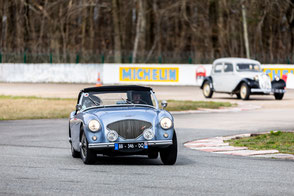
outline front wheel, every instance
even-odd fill
[[[240,88],[240,96],[242,100],[248,100],[250,95],[250,90],[249,86],[245,83],[243,83]]]
[[[81,139],[81,157],[82,161],[86,164],[91,164],[95,161],[95,157],[96,155],[92,150],[88,148],[88,142],[84,132],[83,133]]]
[[[274,96],[276,100],[282,100],[284,95],[284,93],[274,93]]]
[[[166,148],[161,150],[160,152],[160,156],[161,160],[162,161],[164,165],[171,165],[175,164],[175,163],[177,159],[177,140],[176,133],[174,130],[173,140],[173,144]]]
[[[203,86],[203,94],[205,98],[211,98],[213,94],[213,92],[209,81],[205,81],[204,85]]]

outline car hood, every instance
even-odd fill
[[[239,72],[239,75],[243,78],[251,78],[252,79],[256,76],[261,76],[266,74],[262,72]]]
[[[156,122],[159,111],[154,108],[146,107],[136,107],[130,106],[132,107],[115,107],[91,109],[86,112],[87,114],[92,116],[96,116],[104,126],[108,125],[110,123],[115,122],[120,120],[135,119],[151,122],[153,124]]]

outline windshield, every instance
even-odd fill
[[[150,91],[137,91],[129,90],[131,91],[119,92],[115,91],[113,92],[109,91],[105,92],[93,92],[83,93],[82,95],[80,104],[82,105],[82,109],[85,109],[90,107],[101,106],[116,106],[128,104],[136,105],[137,104],[141,104],[151,106],[156,105],[155,101]]]
[[[242,72],[244,71],[249,72],[247,71],[252,72],[260,72],[261,70],[260,66],[259,64],[247,63],[238,63],[236,67],[236,69],[238,72]]]

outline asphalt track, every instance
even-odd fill
[[[159,159],[153,160],[138,156],[120,157],[99,157],[95,165],[84,165],[80,159],[71,158],[69,144],[67,140],[68,124],[67,119],[0,121],[0,195],[149,195],[294,195],[294,165],[293,161],[225,155],[191,150],[183,146],[184,142],[196,139],[201,139],[210,137],[259,132],[273,130],[294,130],[293,111],[294,91],[289,90],[283,101],[275,101],[272,96],[254,96],[252,100],[243,102],[227,95],[215,95],[212,101],[228,101],[262,106],[260,109],[238,112],[183,114],[174,114],[178,140],[179,154],[177,163],[173,166],[164,166]],[[25,95],[35,95],[48,97],[61,95],[70,97],[74,95],[82,85],[74,85],[70,87],[66,85],[57,85],[57,89],[47,84],[47,89],[39,83],[40,89],[33,87],[28,84],[22,88],[16,84],[0,84],[0,94],[8,94]],[[201,92],[197,87],[155,87],[156,93],[161,99],[186,99],[203,100]],[[35,89],[30,93],[25,90],[14,90],[18,88],[23,89],[30,88]],[[60,92],[60,88],[67,89],[68,93]]]

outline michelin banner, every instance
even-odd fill
[[[204,77],[210,74],[211,69],[211,65],[201,65],[197,66],[188,64],[182,65],[155,64],[154,64],[105,64],[103,68],[103,84],[139,84],[162,85],[200,85]]]

